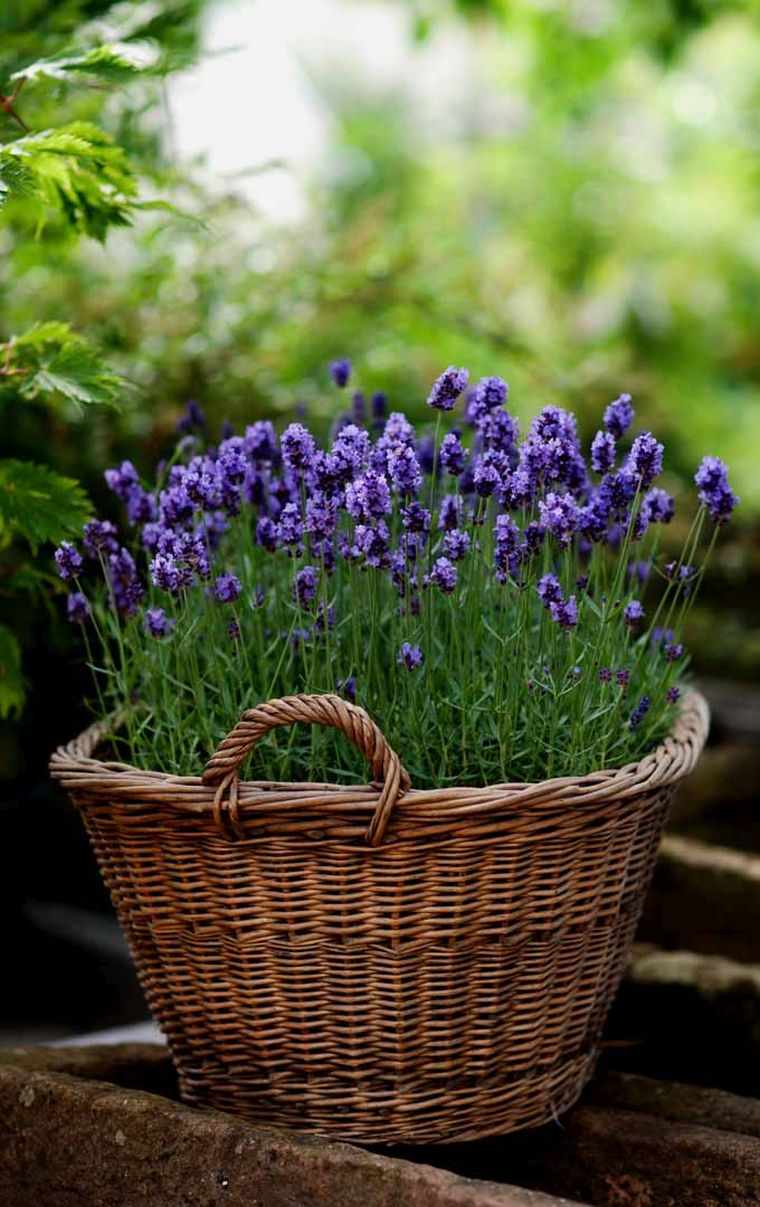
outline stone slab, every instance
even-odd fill
[[[463,1178],[447,1171],[277,1129],[251,1126],[226,1114],[192,1109],[154,1094],[90,1079],[107,1072],[108,1056],[103,1050],[90,1054],[80,1076],[74,1076],[72,1050],[80,1057],[84,1049],[56,1051],[52,1071],[45,1068],[46,1050],[36,1049],[27,1059],[25,1052],[0,1053],[0,1203],[23,1207],[140,1207],[302,1207],[508,1207],[571,1207],[568,1200],[514,1187]],[[165,1051],[115,1054],[111,1073],[127,1079],[130,1059],[135,1070],[149,1066],[149,1076],[165,1076]]]

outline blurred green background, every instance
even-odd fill
[[[333,356],[352,356],[362,390],[386,390],[393,406],[421,417],[430,381],[450,362],[509,380],[513,410],[524,420],[550,401],[573,408],[589,438],[604,404],[625,389],[634,395],[639,423],[665,439],[671,485],[688,506],[693,469],[705,451],[725,458],[743,505],[722,543],[688,636],[698,672],[747,682],[760,667],[760,3],[713,0],[383,0],[121,0],[8,0],[0,15],[0,457],[37,462],[82,483],[93,505],[109,509],[101,471],[124,456],[147,468],[168,445],[183,407],[192,397],[206,410],[211,427],[291,414],[296,402],[325,426],[339,405],[325,368]],[[0,645],[0,768],[3,850],[0,904],[17,937],[39,932],[27,902],[35,898],[89,905],[101,892],[75,816],[47,787],[46,756],[84,721],[86,678],[71,630],[60,617],[49,544],[3,525],[0,513],[0,628],[19,646]],[[112,139],[123,189],[116,207],[100,169],[94,170],[76,207],[3,184],[3,156],[14,140],[75,121],[88,121]],[[66,323],[89,344],[68,351],[69,378],[50,371],[51,351],[8,342],[43,322]],[[50,943],[4,1012],[27,1018],[45,959],[70,964],[70,948]],[[94,992],[90,969],[89,998],[98,1021],[108,1018],[108,991]],[[115,58],[80,60],[106,44],[119,48]],[[78,1026],[88,1018],[81,996],[69,1007]],[[14,93],[18,71],[27,78],[10,111],[1,102]],[[114,1018],[123,1016],[123,985],[112,1002]]]

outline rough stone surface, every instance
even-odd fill
[[[58,1071],[43,1071],[44,1053],[32,1053],[29,1066],[18,1049],[5,1064],[0,1058],[0,1203],[15,1207],[113,1207],[218,1207],[394,1207],[559,1207],[568,1201],[516,1188],[465,1179],[439,1169],[373,1154],[348,1145],[325,1142],[274,1129],[252,1127],[228,1115],[194,1110],[151,1094],[123,1088],[60,1071],[63,1064],[75,1070],[78,1054],[55,1055]],[[98,1065],[105,1071],[106,1060],[101,1052],[89,1065],[89,1076]]]
[[[228,1115],[199,1111],[132,1087],[144,1085],[173,1094],[175,1081],[164,1048],[148,1044],[86,1049],[19,1049],[0,1054],[0,1203],[15,1207],[124,1207],[156,1203],[157,1207],[444,1207],[557,1207],[580,1203],[611,1207],[752,1207],[760,1202],[760,1103],[718,1091],[610,1072],[593,1082],[582,1102],[556,1125],[475,1144],[406,1150],[406,1159],[247,1124]]]
[[[640,935],[665,947],[677,946],[705,954],[717,953],[735,960],[752,962],[760,959],[760,856],[701,842],[691,838],[670,835],[663,839],[651,889],[646,902]]]
[[[554,1149],[549,1167],[541,1173],[545,1184],[562,1186],[567,1193],[605,1207],[752,1207],[760,1202],[760,1140],[693,1124],[675,1123],[644,1113],[599,1107],[581,1106],[568,1117],[563,1143]]]
[[[636,1075],[610,1071],[592,1083],[584,1096],[584,1105],[604,1106],[643,1113],[676,1122],[695,1124],[760,1139],[760,1100],[738,1096],[721,1090],[673,1082],[665,1082]]]
[[[717,956],[706,956],[687,951],[664,951],[647,945],[637,945],[608,1024],[607,1034],[618,1046],[615,1050],[615,1067],[665,1078],[722,1087],[745,1096],[760,1097],[760,965],[750,965]]]

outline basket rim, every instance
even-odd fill
[[[393,812],[403,815],[407,821],[434,821],[523,810],[529,805],[531,813],[561,807],[624,800],[677,783],[693,769],[706,741],[710,721],[708,704],[700,692],[693,688],[685,694],[671,730],[663,741],[639,761],[617,768],[598,770],[583,776],[569,776],[531,782],[510,782],[479,786],[466,785],[435,789],[408,789],[398,801]],[[114,727],[113,716],[92,725],[53,753],[49,764],[50,774],[77,798],[101,799],[122,805],[161,804],[178,811],[196,814],[215,813],[215,791],[198,776],[178,776],[93,757],[98,745]],[[380,784],[346,785],[330,783],[241,780],[237,798],[248,814],[324,808],[354,814],[371,811],[377,803]]]

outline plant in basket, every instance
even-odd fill
[[[626,958],[674,785],[697,759],[708,726],[704,701],[681,685],[689,660],[681,637],[717,535],[737,504],[721,460],[706,456],[695,476],[700,501],[678,556],[661,551],[676,504],[660,484],[664,448],[649,431],[634,434],[632,400],[625,393],[608,406],[586,456],[571,413],[546,405],[521,438],[502,379],[488,376],[470,387],[466,370],[450,367],[430,390],[431,423],[421,432],[376,394],[368,418],[360,393],[323,443],[300,422],[280,432],[264,420],[208,445],[198,408],[189,408],[177,448],[146,482],[128,461],[105,475],[126,511],[124,534],[110,520],[90,520],[79,545],[62,544],[55,557],[94,675],[99,722],[52,760],[81,810],[132,945],[151,1007],[166,1031],[187,1099],[357,1140],[460,1140],[540,1122],[570,1105],[592,1071],[602,1024]],[[339,360],[330,367],[337,388],[348,388],[352,366]],[[104,737],[120,761],[92,757]]]

